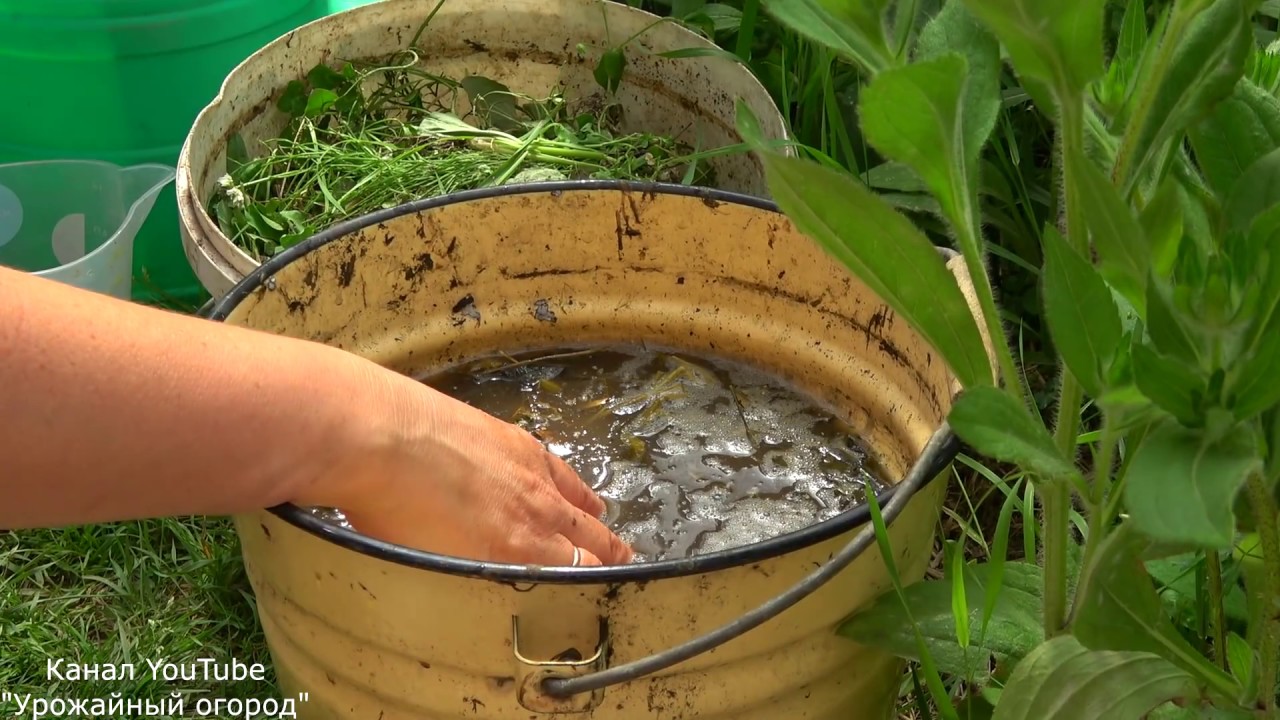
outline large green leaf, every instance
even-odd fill
[[[1162,279],[1152,276],[1149,280],[1147,291],[1146,314],[1145,319],[1147,332],[1156,348],[1165,354],[1178,359],[1195,368],[1200,364],[1201,342],[1194,328],[1175,305],[1173,297],[1173,287]]]
[[[1132,522],[1126,522],[1117,528],[1102,542],[1080,580],[1070,630],[1081,643],[1092,650],[1141,651],[1164,658],[1230,696],[1236,689],[1235,680],[1210,663],[1178,633],[1168,618],[1141,559],[1153,545],[1152,541],[1136,532]]]
[[[862,35],[885,44],[885,13],[892,0],[818,0],[818,5],[824,9],[834,18],[857,29]]]
[[[1153,272],[1159,278],[1169,277],[1176,263],[1184,232],[1184,214],[1182,202],[1182,188],[1176,177],[1171,175],[1161,185],[1155,194],[1140,213],[1139,221],[1149,249]]]
[[[953,275],[947,269],[934,245],[909,221],[849,175],[767,149],[755,119],[740,100],[738,107],[739,132],[759,153],[765,166],[767,183],[776,202],[801,231],[812,238],[846,266],[929,342],[964,386],[991,385],[995,380],[976,321]]]
[[[1232,370],[1232,384],[1229,399],[1232,411],[1237,420],[1248,420],[1280,403],[1280,380],[1277,376],[1277,370],[1280,366],[1280,327],[1275,327],[1260,337],[1260,341],[1249,358],[1237,368]],[[1280,318],[1276,319],[1272,326],[1280,326]]]
[[[991,95],[977,112],[966,113],[964,92],[967,72],[967,61],[958,54],[948,54],[932,60],[922,61],[882,72],[863,90],[860,106],[862,130],[868,141],[884,155],[914,168],[937,198],[951,222],[958,228],[969,223],[978,154],[993,126],[999,106],[998,96]]]
[[[921,30],[915,46],[916,61],[936,59],[955,52],[964,56],[967,66],[961,109],[961,119],[966,156],[974,158],[989,136],[998,116],[1001,101],[1000,88],[1001,63],[999,41],[964,7],[963,0],[947,0],[940,11]]]
[[[1232,95],[1214,107],[1210,114],[1190,129],[1189,136],[1198,164],[1211,188],[1220,196],[1225,196],[1248,167],[1269,152],[1280,146],[1280,100],[1248,80],[1242,78],[1234,89]]]
[[[898,656],[918,660],[918,649],[910,618],[914,619],[939,670],[981,684],[991,675],[993,665],[1008,670],[1043,640],[1040,594],[1043,584],[1041,568],[1033,564],[1018,562],[1003,563],[1000,592],[996,595],[994,608],[983,633],[983,608],[977,603],[970,603],[968,617],[971,641],[968,648],[961,647],[957,634],[951,580],[923,581],[904,588],[904,597],[910,612],[893,592],[882,596],[873,605],[853,616],[841,626],[840,633],[858,642],[884,649]],[[994,565],[980,564],[966,567],[964,573],[965,597],[981,599],[994,581]]]
[[[1251,326],[1245,338],[1243,357],[1229,372],[1228,404],[1237,420],[1247,420],[1280,403],[1280,383],[1276,382],[1276,368],[1280,366],[1280,230],[1260,238],[1266,251],[1250,259],[1255,271],[1261,265],[1260,280],[1255,276],[1255,288],[1258,293],[1256,312],[1252,313]],[[1255,233],[1269,221],[1280,220],[1280,203],[1256,220],[1254,226]]]
[[[1055,346],[1067,367],[1091,397],[1099,397],[1104,389],[1104,374],[1120,346],[1122,331],[1119,313],[1110,289],[1088,261],[1070,247],[1053,226],[1048,226],[1042,239],[1045,257],[1042,278],[1046,320]]]
[[[1082,93],[1090,82],[1103,74],[1103,24],[1105,0],[965,0],[972,13],[981,19],[1002,42],[1019,74],[1048,86],[1062,97],[1075,97]]]
[[[1134,308],[1142,316],[1145,312],[1145,290],[1151,262],[1150,251],[1137,218],[1109,180],[1085,155],[1080,149],[1068,149],[1066,159],[1072,166],[1087,227],[1100,261],[1099,268],[1103,276]]]
[[[1135,527],[1151,538],[1168,543],[1179,543],[1211,548],[1230,548],[1235,529],[1233,507],[1235,497],[1250,473],[1260,463],[1248,439],[1236,434],[1214,441],[1203,433],[1187,429],[1172,420],[1166,420],[1149,432],[1134,453],[1125,484],[1125,501]]]
[[[966,389],[956,400],[948,417],[948,421],[955,433],[982,454],[1003,461],[1017,464],[1020,468],[1052,478],[1065,479],[1076,474],[1075,466],[1060,453],[1041,421],[1033,417],[1027,409],[1008,394],[991,385]]]
[[[847,18],[835,15],[826,6],[829,0],[766,0],[764,4],[766,11],[782,24],[798,34],[830,49],[870,71],[877,72],[888,65],[888,51],[884,44],[883,31],[878,37],[868,33],[856,23],[849,22]]]
[[[1161,156],[1169,151],[1169,144],[1201,118],[1219,101],[1230,94],[1242,75],[1243,67],[1253,40],[1247,0],[1216,0],[1212,2],[1179,3],[1175,8],[1164,43],[1172,49],[1167,63],[1159,66],[1163,72],[1157,76],[1141,78],[1132,116],[1135,122],[1127,128],[1121,156],[1116,162],[1126,168],[1119,181],[1126,190]],[[1185,26],[1185,33],[1176,36],[1186,13],[1196,13]]]
[[[1275,148],[1249,165],[1234,184],[1225,201],[1223,211],[1228,223],[1228,231],[1243,233],[1249,231],[1256,218],[1280,203],[1280,148]]]
[[[1204,383],[1200,376],[1177,359],[1159,353],[1144,343],[1134,343],[1132,347],[1132,367],[1135,383],[1143,395],[1186,426],[1193,427],[1203,424],[1199,399],[1202,395]]]
[[[1172,700],[1195,697],[1197,688],[1189,675],[1157,655],[1141,652],[1091,651],[1070,635],[1062,635],[1040,646],[1018,665],[1002,692],[992,720],[1136,720],[1155,708]]]

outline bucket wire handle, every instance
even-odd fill
[[[670,667],[711,650],[765,623],[813,593],[859,557],[875,541],[875,526],[869,522],[849,543],[824,564],[784,592],[733,621],[692,640],[641,659],[592,673],[570,678],[549,678],[543,682],[543,691],[552,696],[561,698],[635,680]],[[883,521],[887,526],[899,515],[912,497],[933,479],[941,475],[958,448],[959,441],[945,421],[930,438],[919,458],[895,489],[892,497],[882,510]]]

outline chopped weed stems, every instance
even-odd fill
[[[340,221],[418,199],[508,183],[591,178],[712,184],[704,159],[746,149],[739,146],[697,152],[671,138],[644,133],[620,133],[618,127],[619,107],[594,95],[572,104],[558,93],[538,100],[521,95],[490,79],[472,76],[456,80],[420,70],[418,50],[408,49],[377,62],[347,62],[340,71],[321,65],[287,87],[276,105],[290,117],[282,136],[264,143],[258,158],[228,151],[228,169],[209,207],[217,223],[234,243],[256,259],[263,260]],[[458,112],[460,94],[465,94],[470,111]]]

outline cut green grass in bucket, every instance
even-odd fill
[[[712,185],[715,177],[705,160],[713,156],[747,151],[743,144],[701,152],[671,137],[619,131],[623,109],[612,99],[626,63],[622,50],[634,37],[605,53],[593,73],[606,94],[570,99],[557,92],[543,98],[527,97],[489,78],[474,76],[455,79],[432,74],[419,66],[424,53],[416,47],[432,11],[405,50],[375,61],[347,61],[338,70],[322,64],[286,87],[276,106],[290,118],[282,135],[264,144],[264,153],[251,159],[242,139],[234,137],[228,149],[228,167],[210,204],[211,215],[231,241],[257,260],[264,259],[337,222],[413,200],[508,183],[582,179],[614,179]],[[469,110],[459,110],[464,94]]]

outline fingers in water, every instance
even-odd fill
[[[591,515],[599,517],[605,512],[605,503],[590,487],[565,461],[549,452],[545,453],[548,470],[558,490],[571,505],[582,510]]]
[[[567,516],[562,532],[569,542],[589,552],[604,564],[626,564],[632,559],[633,551],[622,539],[610,530],[596,517],[585,512],[579,507],[569,507],[567,511]]]

